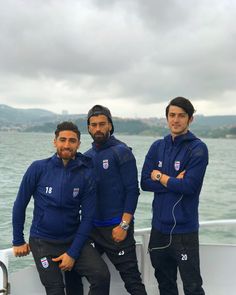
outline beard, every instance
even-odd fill
[[[93,139],[96,144],[102,144],[106,142],[110,135],[110,132],[108,131],[104,133],[97,131],[99,132],[94,133],[93,135],[91,134]]]
[[[65,160],[69,160],[74,158],[76,154],[76,153],[77,152],[72,149],[68,149],[70,148],[66,149],[65,148],[63,149],[58,149],[57,152],[58,156],[62,159]]]

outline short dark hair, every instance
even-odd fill
[[[63,131],[68,131],[66,130],[72,131],[77,134],[78,139],[80,140],[80,137],[81,133],[78,128],[75,124],[69,121],[65,121],[63,122],[58,124],[56,130],[55,129],[55,134],[56,138],[58,137],[60,132]]]
[[[195,110],[191,102],[187,99],[183,97],[177,97],[173,99],[172,99],[166,108],[166,118],[168,117],[169,109],[170,106],[176,106],[182,108],[188,115],[190,119],[195,111]]]

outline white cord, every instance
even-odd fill
[[[174,229],[176,225],[177,224],[176,219],[174,212],[175,208],[180,201],[182,200],[183,196],[182,194],[181,196],[177,202],[173,205],[172,211],[172,215],[174,220],[174,224],[172,228],[171,229],[169,236],[170,237],[169,239],[169,243],[167,245],[159,247],[155,247],[147,250],[149,251],[147,252],[150,252],[154,250],[159,250],[167,248],[171,245],[172,241],[172,234]]]

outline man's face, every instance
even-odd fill
[[[100,115],[96,116],[92,116],[89,120],[89,124],[88,128],[89,132],[93,139],[95,143],[103,143],[109,138],[110,132],[112,129],[112,125],[109,121],[107,117],[104,115]]]
[[[189,124],[192,122],[193,118],[194,117],[189,118],[188,114],[182,108],[175,106],[170,106],[167,118],[167,120],[171,133],[173,137],[184,134],[188,131]]]
[[[76,133],[72,131],[68,130],[64,130],[66,131],[60,131],[58,137],[57,136],[54,140],[54,146],[56,147],[57,153],[61,159],[68,161],[71,159],[75,158],[76,152],[80,145],[80,142]]]

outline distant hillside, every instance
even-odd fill
[[[0,105],[0,130],[4,131],[13,130],[28,132],[53,132],[57,124],[65,120],[71,120],[77,124],[82,133],[87,133],[87,122],[85,114],[64,114],[60,115],[43,109],[19,109],[10,107],[6,105]],[[195,116],[191,129],[198,137],[211,137],[215,138],[220,137],[236,137],[236,116]],[[115,126],[115,133],[131,134],[163,136],[169,132],[165,118],[153,118],[137,119],[125,118],[127,119],[113,117],[113,121]]]
[[[211,116],[195,115],[194,118],[192,125],[192,126],[196,125],[197,126],[207,126],[213,128],[217,128],[227,126],[235,126],[236,124],[236,115],[227,115],[215,116]],[[166,125],[166,118],[144,118],[146,119],[141,119],[142,121],[151,126],[162,125]]]
[[[125,119],[115,118],[114,116],[113,121],[115,127],[115,131],[116,133],[129,134],[140,134],[150,129],[148,125],[137,119]],[[42,132],[52,132],[55,130],[56,126],[59,121],[57,122],[49,122],[41,125],[33,126],[28,127],[25,131],[29,132],[35,132],[33,131]],[[87,133],[87,121],[86,117],[79,117],[81,118],[76,118],[73,120],[78,126],[82,134],[83,133]]]
[[[236,125],[236,117],[235,115],[231,115],[225,116],[227,115],[214,116],[210,116],[196,115],[194,118],[193,124],[203,126],[208,126],[216,128],[226,126],[231,126]]]
[[[7,105],[0,104],[0,121],[3,122],[15,124],[19,123],[24,124],[32,122],[38,122],[45,119],[45,118],[50,119],[51,119],[56,116],[56,114],[52,112],[46,110],[40,109],[19,109],[7,106]]]

